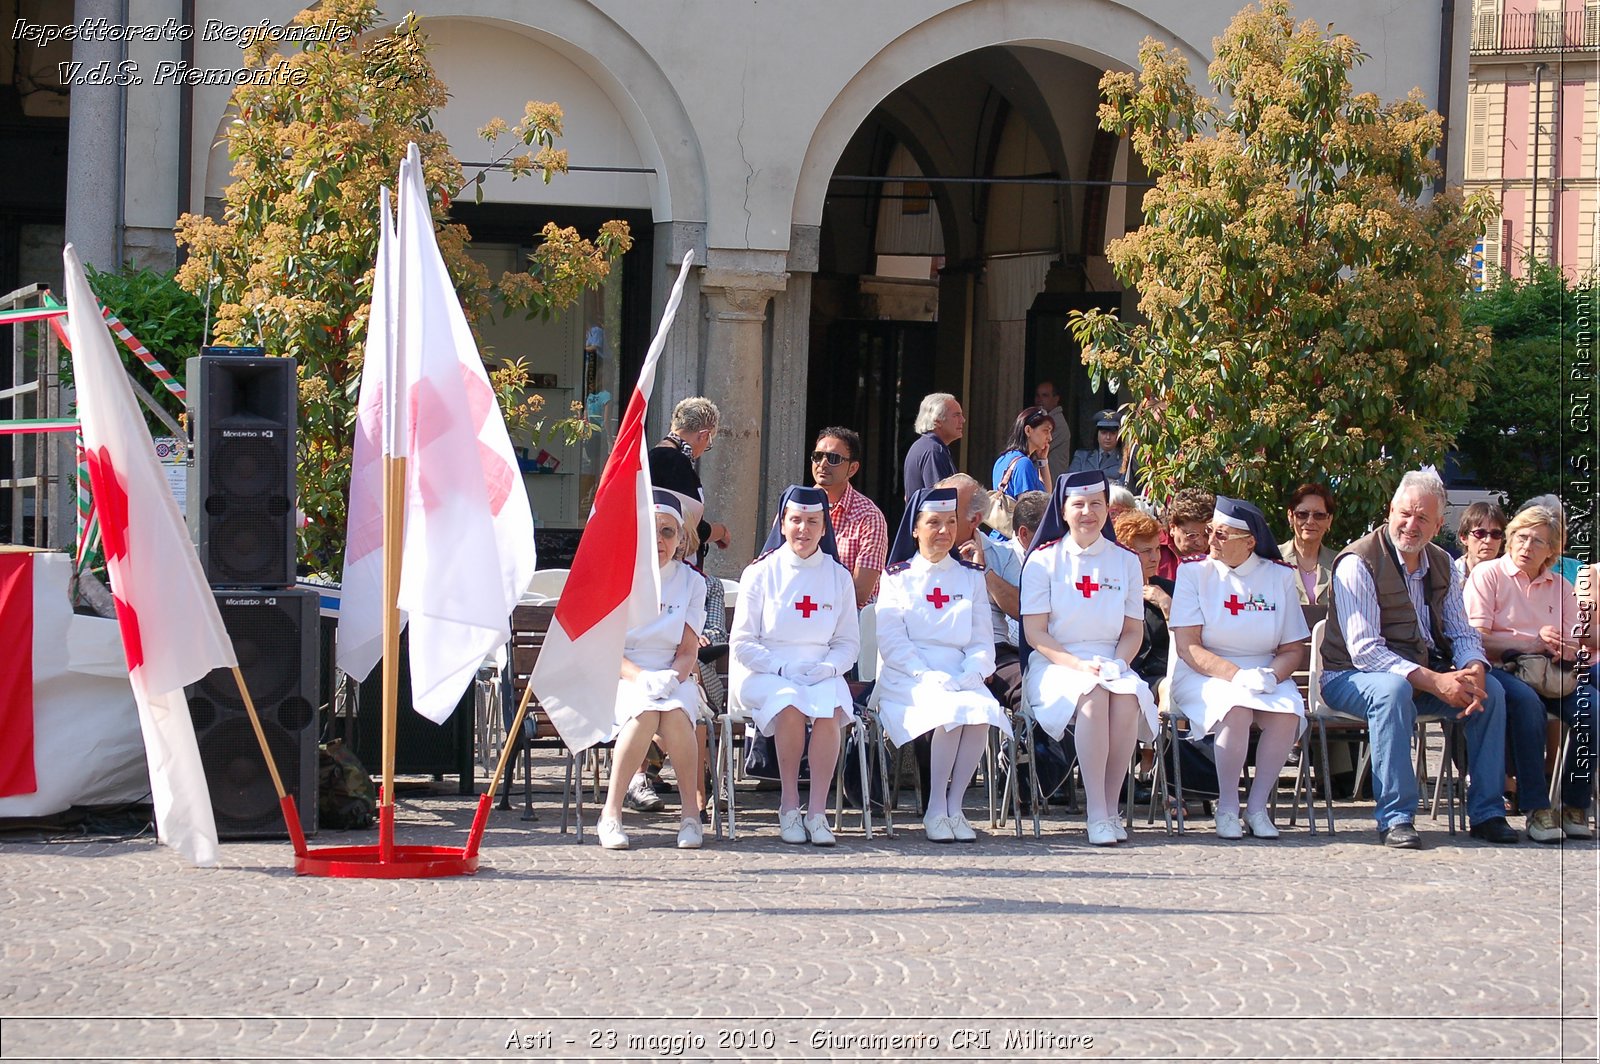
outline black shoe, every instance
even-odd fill
[[[1422,849],[1422,843],[1420,835],[1411,821],[1401,821],[1393,824],[1388,828],[1379,830],[1380,842],[1390,848],[1401,849]]]
[[[1481,823],[1472,825],[1469,832],[1472,837],[1495,844],[1514,844],[1520,841],[1521,835],[1516,829],[1512,828],[1505,817],[1493,817]]]
[[[651,787],[647,780],[636,780],[631,782],[625,794],[624,803],[626,808],[643,812],[655,812],[664,809],[666,804]]]

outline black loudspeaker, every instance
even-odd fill
[[[216,601],[286,791],[296,799],[303,831],[309,836],[316,831],[319,721],[319,599],[314,589],[215,590]],[[217,669],[185,690],[220,838],[281,838],[287,835],[275,789],[231,669]]]
[[[401,635],[396,731],[396,774],[457,774],[460,794],[475,794],[475,682],[468,685],[450,719],[440,726],[419,714],[412,708],[408,653],[410,632],[408,627]],[[354,751],[376,781],[381,776],[382,698],[382,661],[359,687]]]
[[[297,362],[288,358],[209,353],[187,361],[187,387],[193,448],[189,466],[187,511],[191,534],[209,584],[215,587],[289,587],[295,583]]]

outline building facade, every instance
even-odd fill
[[[1520,278],[1530,258],[1561,268],[1571,281],[1592,273],[1600,264],[1600,10],[1598,0],[1474,0],[1470,65],[1465,186],[1470,189],[1488,189],[1501,204],[1502,218],[1484,240],[1480,276],[1488,282],[1499,270]]]
[[[1003,436],[1041,378],[1056,381],[1077,447],[1093,445],[1092,413],[1116,397],[1093,388],[1063,325],[1072,308],[1133,306],[1106,264],[1105,245],[1137,223],[1145,175],[1125,142],[1097,130],[1098,80],[1107,69],[1137,69],[1140,43],[1150,36],[1179,49],[1202,79],[1217,36],[1243,0],[903,0],[689,1],[617,0],[421,0],[416,4],[452,98],[439,119],[463,161],[485,156],[474,131],[494,114],[515,118],[530,98],[562,103],[573,172],[547,185],[489,176],[482,208],[459,208],[483,256],[514,265],[543,221],[627,217],[640,240],[618,282],[564,321],[494,337],[498,350],[531,350],[551,389],[614,415],[678,265],[692,249],[698,267],[657,378],[656,423],[679,397],[706,393],[723,409],[723,434],[701,465],[715,515],[733,529],[734,547],[712,557],[713,568],[734,573],[756,548],[782,485],[806,477],[804,457],[816,428],[842,422],[863,432],[867,451],[860,486],[893,508],[899,497],[898,469],[919,397],[933,390],[956,393],[970,416],[957,461],[984,479]],[[215,205],[230,177],[221,135],[229,118],[229,88],[146,84],[77,87],[66,97],[32,97],[71,118],[66,232],[93,262],[173,263],[172,221]],[[1446,169],[1459,182],[1471,10],[1460,2],[1397,5],[1388,0],[1301,3],[1295,13],[1352,35],[1374,58],[1356,70],[1357,87],[1393,100],[1418,86],[1451,123]],[[52,45],[18,52],[17,69],[29,78],[63,60],[239,66],[238,41],[199,37],[192,42]],[[137,21],[243,26],[289,20],[300,0],[133,0]],[[543,522],[582,521],[585,485],[600,456],[562,452],[543,468],[577,473],[572,483],[541,481],[534,500]],[[118,0],[0,0],[0,5],[41,22],[128,17]],[[585,337],[605,335],[597,362],[584,361]]]

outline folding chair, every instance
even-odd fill
[[[576,842],[583,841],[582,782],[574,753],[565,744],[553,724],[535,701],[526,715],[513,755],[513,766],[520,755],[524,768],[524,821],[537,820],[532,804],[533,752],[535,748],[556,749],[563,753],[565,760],[561,833],[566,834],[574,798],[577,807]],[[528,684],[554,613],[554,605],[522,603],[513,610],[511,648],[502,676],[502,710],[508,728]],[[498,806],[502,810],[510,809],[510,789],[508,785]]]
[[[735,728],[745,729],[746,734],[753,725],[753,720],[730,686],[727,711],[720,718],[720,733],[715,754],[717,769],[714,791],[721,791],[726,810],[724,821],[727,829],[726,838],[731,842],[737,838],[737,813],[736,782],[743,762],[735,743]],[[836,832],[842,828],[845,803],[844,786],[844,759],[850,748],[849,738],[853,729],[863,729],[863,736],[868,735],[866,722],[855,713],[853,705],[841,730],[840,754],[835,766],[835,811],[833,827]],[[873,828],[869,788],[864,785],[869,778],[868,772],[867,741],[856,743],[860,776],[864,783],[861,807],[862,823],[865,837],[870,840]],[[714,831],[719,825],[714,813],[713,820]]]
[[[1324,619],[1317,622],[1312,631],[1310,665],[1307,677],[1306,699],[1309,727],[1315,729],[1318,748],[1318,760],[1313,764],[1305,752],[1303,739],[1300,770],[1296,782],[1296,800],[1291,812],[1290,826],[1294,826],[1298,811],[1298,796],[1303,782],[1306,791],[1308,815],[1315,816],[1315,791],[1320,781],[1328,831],[1332,835],[1335,831],[1331,776],[1327,735],[1329,729],[1366,734],[1365,718],[1334,709],[1323,698],[1321,682],[1325,667],[1323,655],[1328,621]],[[1369,766],[1370,748],[1363,743],[1357,771],[1356,788],[1358,794]]]
[[[1414,738],[1416,749],[1416,762],[1415,769],[1419,787],[1425,787],[1427,780],[1427,729],[1430,724],[1439,724],[1443,739],[1439,774],[1435,776],[1429,814],[1432,819],[1437,820],[1440,797],[1445,797],[1449,834],[1456,834],[1457,802],[1465,798],[1460,793],[1461,776],[1456,770],[1455,751],[1459,729],[1457,720],[1437,714],[1419,714],[1416,719]],[[1460,816],[1465,827],[1465,811],[1463,807]]]

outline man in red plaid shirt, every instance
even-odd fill
[[[874,503],[851,486],[849,481],[859,469],[860,437],[854,430],[838,426],[821,429],[809,459],[814,483],[827,494],[830,504],[830,516],[838,546],[840,560],[853,575],[858,608],[875,599],[880,575],[885,563],[888,537],[885,516]]]

